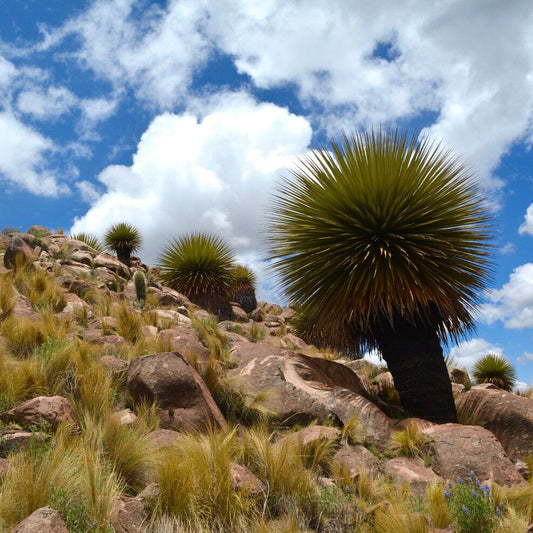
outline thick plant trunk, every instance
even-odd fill
[[[432,327],[427,325],[414,325],[401,317],[394,320],[394,328],[388,324],[383,326],[376,336],[381,352],[393,377],[395,386],[398,391],[403,406],[410,416],[422,418],[437,423],[457,422],[457,415],[449,377],[438,335]]]

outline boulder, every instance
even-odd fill
[[[118,374],[123,372],[127,370],[129,363],[115,355],[104,355],[99,360],[102,365],[104,365],[111,374]]]
[[[467,389],[471,388],[471,383],[470,378],[468,372],[464,367],[460,367],[452,365],[448,366],[448,372],[451,382],[462,385]]]
[[[146,434],[145,439],[149,448],[159,450],[173,447],[182,437],[180,433],[176,431],[172,430],[164,429],[158,429]]]
[[[32,247],[28,242],[28,240],[35,240],[35,236],[31,235],[31,239],[24,238],[25,234],[15,234],[12,238],[5,251],[3,260],[5,267],[11,269],[15,268],[18,262],[27,263],[25,264],[31,263],[38,258],[38,256]]]
[[[147,294],[151,295],[157,299],[159,306],[181,306],[190,305],[190,301],[187,297],[180,293],[170,288],[165,286],[161,288],[153,287],[151,286],[147,288]]]
[[[232,483],[234,490],[243,490],[253,497],[264,495],[267,493],[267,488],[263,481],[258,478],[247,468],[236,463],[230,463],[229,468],[230,474],[232,477]]]
[[[188,431],[207,428],[212,425],[227,429],[227,424],[222,414],[213,399],[206,385],[196,371],[183,355],[178,352],[167,352],[137,357],[131,360],[127,375],[127,386],[134,399],[157,403],[163,429],[182,429]]]
[[[0,435],[0,456],[6,456],[11,452],[19,450],[19,449],[28,447],[31,439],[36,439],[40,441],[44,441],[48,439],[48,435],[41,433],[15,429],[13,430],[5,430]]]
[[[137,424],[138,418],[132,410],[128,408],[126,408],[119,411],[112,413],[111,417],[119,422],[120,425],[133,426]]]
[[[94,258],[93,263],[95,267],[105,268],[110,271],[119,275],[124,278],[130,278],[130,270],[125,264],[121,263],[118,259],[111,255],[106,253],[101,253]]]
[[[253,396],[266,391],[265,407],[278,414],[279,419],[307,424],[315,420],[321,423],[333,419],[346,424],[352,415],[356,415],[365,429],[367,438],[378,447],[384,448],[392,430],[392,422],[377,406],[368,399],[373,394],[368,389],[368,380],[364,381],[346,366],[327,359],[315,358],[266,344],[242,341],[234,343],[232,350],[233,358],[238,361],[237,367],[229,371],[229,375],[234,375],[243,388]]]
[[[342,464],[352,479],[358,476],[363,471],[370,473],[372,475],[377,475],[378,471],[378,461],[374,454],[362,445],[351,445],[342,447],[334,454],[332,462],[335,468],[339,468]]]
[[[339,440],[341,436],[341,432],[338,428],[329,426],[311,425],[301,430],[291,433],[283,438],[300,443],[304,447],[314,442],[322,440]]]
[[[167,342],[170,349],[174,351],[179,352],[184,355],[190,360],[197,360],[203,362],[207,361],[210,352],[199,340],[195,328],[191,325],[183,323],[179,323],[171,328],[163,330],[158,333],[158,339],[163,339]]]
[[[12,533],[69,533],[65,523],[59,512],[53,509],[49,505],[36,510],[29,516],[22,521],[18,523],[12,531]]]
[[[2,419],[9,422],[15,422],[27,426],[34,425],[39,427],[44,423],[48,423],[54,431],[60,423],[67,423],[76,424],[75,417],[70,402],[66,398],[59,396],[54,396],[50,397],[40,396],[22,403],[6,412],[1,415]]]
[[[462,395],[457,408],[466,419],[472,419],[474,423],[491,431],[502,444],[507,454],[513,459],[520,459],[525,460],[531,452],[533,447],[533,400],[500,389],[490,384],[485,384],[472,387],[468,392]]]
[[[40,318],[40,314],[35,310],[31,304],[30,300],[25,296],[21,294],[18,294],[15,303],[14,307],[11,312],[11,316],[15,318],[23,318],[28,319],[35,320]]]
[[[236,303],[232,302],[231,305],[233,316],[233,320],[236,322],[240,322],[245,323],[249,321],[249,319],[247,314],[241,306]]]
[[[43,236],[48,236],[52,234],[52,232],[47,228],[41,225],[33,225],[25,232],[30,234]]]
[[[140,533],[144,532],[149,521],[149,517],[142,499],[131,497],[125,495],[121,495],[114,501],[110,515],[110,523],[116,533]]]
[[[384,473],[392,478],[394,485],[400,487],[406,484],[409,485],[412,494],[421,497],[425,495],[427,485],[432,482],[444,482],[443,478],[434,473],[431,469],[427,468],[421,460],[407,457],[399,457],[389,460],[385,466]]]
[[[526,483],[515,468],[501,444],[491,432],[481,427],[447,423],[448,424],[436,425],[422,430],[422,434],[429,437],[428,454],[431,460],[431,468],[437,474],[446,479],[467,478],[473,471],[481,482],[493,481],[501,485],[522,485]]]

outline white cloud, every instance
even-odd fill
[[[507,243],[499,248],[499,252],[503,255],[513,254],[516,250],[516,245],[512,242],[507,242]]]
[[[470,373],[476,361],[484,355],[488,353],[499,355],[503,354],[503,349],[481,338],[476,338],[459,344],[450,349],[450,356],[457,366],[465,367]]]
[[[533,327],[533,263],[527,263],[514,269],[510,276],[509,281],[500,289],[488,291],[487,295],[489,303],[480,306],[481,320],[489,325],[499,320],[504,322],[505,327],[513,329],[517,329]]]
[[[439,112],[439,119],[429,131],[465,155],[469,161],[486,179],[514,140],[526,132],[533,107],[533,78],[524,74],[532,71],[533,57],[533,40],[531,36],[532,6],[527,2],[500,3],[481,0],[436,3],[417,0],[401,3],[390,1],[354,4],[347,1],[325,3],[319,0],[289,2],[278,0],[258,3],[241,0],[210,4],[209,31],[217,36],[219,46],[234,56],[237,67],[261,87],[272,87],[294,82],[305,100],[318,100],[328,110],[335,111],[333,133],[337,133],[343,117],[349,117],[350,122],[342,124],[350,129],[357,125],[377,124],[412,117],[422,111]],[[379,42],[388,43],[392,52],[389,58],[379,58],[372,54]]]
[[[106,191],[83,217],[75,222],[72,232],[87,231],[102,234],[111,223],[124,220],[134,223],[144,235],[143,259],[152,265],[164,245],[173,237],[185,232],[195,230],[216,232],[231,242],[238,254],[254,267],[260,265],[259,242],[265,222],[265,201],[274,181],[287,166],[292,158],[307,150],[311,137],[311,128],[306,120],[272,104],[258,104],[244,93],[216,97],[216,104],[207,101],[201,114],[199,101],[195,102],[197,114],[187,112],[179,115],[168,113],[157,116],[142,136],[131,166],[113,165],[102,170],[98,180],[106,187]]]
[[[69,189],[67,185],[58,181],[46,164],[46,155],[55,149],[53,142],[33,129],[25,125],[9,113],[3,112],[0,116],[0,137],[2,141],[0,145],[0,178],[18,186],[34,194],[53,197],[68,193]]]
[[[522,234],[527,233],[531,235],[533,235],[533,204],[531,204],[528,208],[524,217],[524,221],[520,227],[519,228],[519,233]]]
[[[531,352],[524,352],[522,355],[517,358],[517,361],[521,363],[526,363],[533,362],[533,353]]]
[[[40,49],[46,49],[60,45],[68,36],[76,36],[81,44],[72,54],[81,64],[113,83],[116,88],[125,84],[133,87],[139,97],[162,107],[171,106],[183,100],[195,66],[208,59],[209,39],[199,30],[202,20],[206,15],[202,0],[169,1],[166,10],[153,3],[144,9],[135,0],[99,0],[78,17],[70,20],[60,28],[46,33]]]
[[[117,99],[95,98],[91,99],[83,99],[81,102],[81,109],[84,116],[91,124],[93,124],[106,119],[113,115],[116,109],[118,103]]]
[[[50,87],[45,90],[41,89],[32,89],[24,90],[18,95],[17,102],[17,109],[23,113],[32,115],[35,118],[41,120],[57,118],[64,114],[69,112],[77,103],[77,99],[73,93],[64,87]]]
[[[76,182],[75,186],[81,196],[82,200],[89,204],[96,202],[100,196],[99,192],[94,184],[85,180],[81,180],[83,181]]]

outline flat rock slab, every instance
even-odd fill
[[[265,406],[278,415],[279,419],[308,424],[316,419],[319,424],[333,418],[346,425],[352,415],[356,415],[364,428],[366,439],[380,448],[384,448],[393,429],[391,420],[373,403],[367,398],[371,393],[367,387],[367,382],[346,366],[326,359],[311,357],[292,351],[262,343],[255,344],[245,341],[233,343],[232,350],[233,358],[238,361],[238,366],[228,373],[237,377],[239,384],[248,392],[253,395],[266,392]]]
[[[472,470],[481,482],[494,481],[501,485],[522,485],[527,484],[518,472],[507,455],[502,445],[490,431],[478,426],[471,426],[450,423],[439,425],[435,425],[421,432],[432,440],[428,445],[428,454],[431,460],[431,468],[437,474],[446,479],[467,478]]]
[[[507,392],[492,385],[479,385],[464,393],[459,402],[458,407],[464,416],[472,418],[476,423],[492,432],[502,444],[507,454],[513,459],[520,459],[525,460],[531,452],[533,447],[533,400],[522,396]]]

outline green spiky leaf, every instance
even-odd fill
[[[310,319],[310,327],[318,331],[328,331],[328,337],[351,338],[362,346],[374,345],[372,326],[385,320],[393,324],[396,315],[414,322],[424,320],[433,322],[441,337],[456,337],[473,326],[472,311],[489,274],[490,224],[488,210],[472,172],[457,158],[437,144],[391,131],[372,132],[350,136],[344,135],[341,142],[331,142],[331,151],[323,148],[301,158],[274,196],[268,228],[270,256],[279,275],[281,288],[290,301],[296,302]]]

